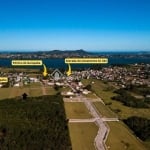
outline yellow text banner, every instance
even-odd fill
[[[8,78],[6,77],[0,77],[0,83],[7,83],[8,82]]]
[[[108,62],[108,58],[66,58],[65,61],[66,64],[107,64]]]
[[[42,60],[12,60],[12,66],[42,66],[43,62],[42,64]]]

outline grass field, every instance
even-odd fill
[[[0,100],[8,98],[12,98],[20,96],[24,93],[27,93],[29,97],[35,97],[42,96],[43,94],[42,87],[40,82],[36,82],[38,83],[31,83],[31,84],[18,87],[1,88],[0,89]],[[46,95],[55,95],[57,92],[54,88],[49,86],[45,86]]]
[[[94,140],[96,136],[98,131],[98,127],[93,123],[69,123],[69,129],[72,146],[72,149],[75,150],[95,150],[94,144]]]
[[[9,98],[10,92],[11,92],[11,88],[0,88],[0,100],[4,99]]]
[[[12,87],[14,88],[10,88],[10,90],[9,97],[7,98],[12,98],[20,96],[24,93],[27,93],[28,96],[30,96],[30,92],[32,92],[28,89],[30,88],[24,87]]]
[[[109,117],[107,118],[111,117],[109,118],[113,117],[111,118],[116,117],[117,117],[117,115],[111,111],[111,110],[104,106],[105,105],[100,102],[95,102],[93,103],[94,105],[103,117]]]
[[[35,97],[42,96],[43,95],[42,91],[39,87],[38,89],[30,89],[29,93],[30,91],[30,95],[31,97]]]
[[[82,83],[85,85],[86,85],[90,84],[92,85],[92,89],[95,93],[95,94],[101,98],[102,98],[102,101],[103,99],[105,103],[107,103],[111,102],[111,101],[110,97],[115,96],[114,92],[113,94],[111,90],[107,91],[109,90],[106,91],[106,89],[107,85],[106,85],[99,80],[94,79],[90,79],[88,80],[84,79],[83,81],[82,79]],[[94,84],[91,84],[91,81],[92,82],[93,80]]]
[[[119,122],[109,122],[108,124],[110,128],[110,132],[108,136],[108,138],[106,142],[107,147],[109,147],[109,150],[126,150],[124,149],[131,150],[146,150],[146,149],[141,142],[142,141],[140,141],[133,135],[131,133],[123,123]]]
[[[40,82],[36,82],[34,83],[29,83],[31,84],[25,86],[32,88],[41,87],[41,83]]]
[[[46,87],[45,90],[47,95],[54,95],[58,92],[52,87]]]
[[[92,101],[92,99],[97,99],[97,96],[92,92],[86,95],[84,95],[85,97]]]
[[[78,102],[65,102],[64,104],[67,118],[74,119],[84,119],[91,118],[92,117],[85,105],[84,103]]]
[[[150,110],[149,108],[143,109],[145,108],[133,108],[125,106],[120,102],[113,100],[111,100],[111,97],[115,95],[111,89],[107,90],[105,89],[107,89],[109,85],[102,83],[102,81],[94,79],[90,79],[92,80],[84,80],[82,81],[84,85],[90,84],[93,80],[94,82],[95,83],[90,85],[92,85],[92,89],[97,95],[98,96],[106,103],[111,103],[111,105],[107,105],[104,109],[101,104],[96,104],[96,108],[104,115],[109,116],[111,116],[111,114],[109,110],[110,108],[112,111],[116,111],[118,109],[121,111],[117,113],[117,114],[120,119],[125,119],[129,117],[134,116],[144,117],[149,119],[150,117]],[[120,143],[120,138],[115,138],[117,131],[124,131],[124,133],[120,132],[119,132],[125,139],[127,132],[130,136],[130,138],[133,137],[134,139],[134,136],[131,136],[129,131],[122,126],[124,125],[120,125],[116,123],[109,123],[109,124],[113,130],[111,130],[111,134],[108,142],[110,143],[112,138],[116,143]],[[148,142],[143,143],[150,148],[150,141],[146,141]],[[134,140],[131,139],[129,144],[134,145]],[[130,149],[132,149],[134,150],[131,145]],[[113,146],[117,144],[112,144]],[[115,147],[114,150],[116,150]],[[107,106],[107,110],[106,108]],[[133,144],[132,142],[133,140]]]
[[[150,150],[150,139],[144,142],[144,143],[148,150],[149,148]]]
[[[43,94],[42,87],[40,83],[31,83],[30,85],[26,85],[22,87],[14,87],[4,88],[0,88],[0,100],[8,98],[12,98],[21,96],[23,93],[27,93],[29,97],[35,97],[42,96]],[[56,90],[55,92],[54,88],[50,87],[45,87],[46,95],[54,95],[56,94]]]
[[[149,114],[150,109],[148,108],[145,109],[141,108],[134,108],[128,107],[124,105],[120,102],[113,100],[111,100],[111,97],[115,96],[115,95],[112,90],[106,90],[109,85],[107,85],[103,83],[102,82],[102,81],[94,79],[90,79],[92,80],[84,80],[82,81],[84,85],[86,85],[92,82],[93,80],[94,82],[94,84],[91,84],[92,86],[93,91],[106,103],[104,104],[111,103],[111,105],[105,107],[109,107],[109,108],[114,111],[118,109],[121,111],[116,115],[118,115],[120,119],[125,119],[132,116],[136,116],[150,118],[150,112]]]
[[[0,71],[5,72],[13,71],[16,72],[14,71],[19,72],[26,72],[30,73],[34,72],[38,72],[41,70],[39,69],[33,69],[25,67],[25,68],[14,67],[8,68],[0,67]]]
[[[1,88],[0,91],[2,94],[0,95],[0,99],[11,98],[17,97],[23,95],[21,94],[26,93],[29,95],[27,96],[34,97],[41,96],[42,95],[42,91],[41,88],[33,88],[33,89],[29,87],[19,87],[21,88],[17,87],[12,87],[14,88]],[[7,93],[4,93],[5,92]]]

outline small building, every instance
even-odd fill
[[[69,98],[75,95],[73,92],[69,91],[67,92],[63,92],[61,93],[64,97]]]
[[[15,83],[14,86],[15,87],[19,87],[21,85],[19,83]]]
[[[54,85],[54,82],[48,82],[47,85],[52,86]]]
[[[29,80],[32,82],[38,82],[40,81],[36,78],[31,77],[33,78],[31,78],[30,76]]]
[[[70,91],[66,93],[66,95],[71,96],[75,95],[74,94],[74,93]]]
[[[90,91],[89,91],[85,89],[85,90],[82,91],[82,93],[86,95],[90,93]]]

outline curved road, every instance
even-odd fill
[[[98,133],[95,139],[95,145],[98,150],[105,150],[105,140],[109,132],[109,129],[103,121],[102,117],[99,115],[96,109],[93,105],[92,102],[87,99],[88,98],[82,97],[82,99],[84,102],[86,106],[90,112],[93,117],[98,119],[95,120],[95,122],[99,128]]]
[[[89,122],[93,121],[92,119],[94,119],[94,120],[96,124],[99,128],[97,135],[94,142],[95,142],[94,145],[95,143],[95,148],[98,150],[103,150],[107,149],[107,145],[106,147],[105,143],[110,130],[108,126],[105,122],[106,121],[119,121],[118,118],[103,118],[100,113],[99,114],[97,110],[90,99],[89,101],[86,97],[80,96],[79,99],[80,103],[81,101],[84,102],[87,108],[93,117],[94,118],[90,119],[85,119],[87,120],[82,119],[82,121],[80,120],[73,120],[71,121],[70,119],[70,122],[85,122],[89,121]],[[68,84],[69,87],[73,89],[73,87],[72,86]],[[101,100],[100,103],[101,101],[104,105],[104,102],[100,99]]]

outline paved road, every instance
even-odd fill
[[[102,120],[106,122],[107,120],[107,122],[110,121],[119,121],[119,119],[117,118],[102,118]]]
[[[95,122],[97,118],[91,118],[89,119],[69,119],[69,122],[72,123],[82,123]]]
[[[98,113],[96,109],[93,105],[92,102],[84,97],[80,98],[83,100],[86,106],[90,112],[93,117],[98,119],[95,120],[95,122],[99,128],[98,133],[95,139],[95,145],[98,150],[105,150],[105,140],[109,132],[109,129],[107,125],[106,127],[106,125],[103,121],[101,116]]]
[[[66,102],[82,102],[83,104],[83,101],[77,98],[63,98],[63,101]]]
[[[79,96],[81,97],[70,99],[65,100],[63,101],[72,102],[84,102],[91,115],[93,116],[93,118],[85,119],[69,119],[69,122],[72,123],[78,123],[76,122],[80,123],[91,122],[95,122],[96,124],[99,128],[97,135],[95,138],[94,144],[97,150],[104,150],[108,148],[106,147],[105,143],[110,130],[108,126],[105,122],[108,121],[119,121],[118,118],[108,118],[102,117],[102,116],[97,110],[95,106],[93,105],[92,100],[88,100],[90,99],[82,96]]]
[[[108,148],[106,146],[105,143],[110,130],[108,126],[105,122],[106,121],[120,121],[116,118],[103,118],[101,114],[99,113],[98,112],[96,108],[93,104],[91,100],[87,99],[86,97],[80,96],[79,99],[79,101],[83,101],[85,104],[87,108],[95,120],[96,125],[100,128],[99,129],[96,137],[94,143],[95,141],[94,145],[95,143],[95,148],[98,150],[104,150]],[[78,122],[76,121],[80,122],[79,121],[83,122],[83,121],[83,119],[81,120],[73,120],[71,121]],[[102,104],[103,103],[105,105],[103,101],[98,97]],[[92,120],[87,119],[85,120],[84,121],[94,121]],[[68,84],[68,86],[69,86],[73,89],[71,86],[71,85]]]
[[[70,124],[72,121],[72,123],[75,122],[95,122],[100,118],[91,118],[87,119],[69,119]],[[103,122],[110,122],[115,121],[119,121],[119,119],[117,118],[101,118]]]

